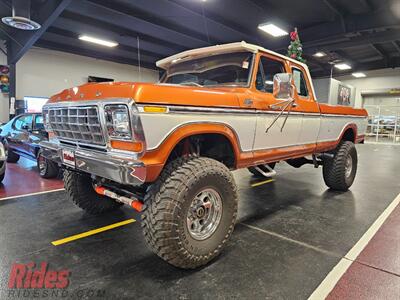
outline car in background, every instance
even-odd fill
[[[7,157],[5,149],[3,144],[0,141],[0,182],[1,184],[5,176],[6,168],[6,159]]]
[[[19,159],[22,156],[31,160],[35,160],[41,177],[46,178],[52,178],[57,176],[59,172],[58,165],[53,162],[48,160],[42,156],[42,152],[39,143],[42,141],[48,140],[48,133],[44,130],[43,117],[41,113],[26,113],[17,116],[4,125],[0,127],[0,140],[5,146],[7,152],[7,162],[12,163],[16,163]]]

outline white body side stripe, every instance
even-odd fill
[[[231,129],[236,135],[242,152],[266,149],[286,147],[313,143],[318,142],[337,141],[342,133],[344,128],[350,124],[356,124],[359,135],[365,134],[367,123],[366,117],[343,115],[325,115],[293,112],[288,117],[285,125],[281,131],[282,126],[285,119],[285,114],[281,116],[273,126],[266,132],[267,127],[271,124],[278,112],[270,112],[239,109],[205,108],[193,107],[179,108],[172,106],[169,107],[168,113],[145,113],[139,105],[139,110],[142,124],[145,134],[147,150],[153,150],[158,148],[165,139],[177,129],[183,126],[194,123],[203,124],[207,123],[222,124]]]

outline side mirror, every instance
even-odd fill
[[[25,125],[22,125],[21,129],[29,131],[30,129],[28,125],[27,124],[23,124]]]
[[[293,99],[294,93],[294,87],[292,84],[292,74],[286,73],[278,73],[274,75],[273,82],[273,94],[276,99],[280,99],[287,100]]]

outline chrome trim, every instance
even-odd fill
[[[94,144],[74,141],[75,140],[64,139],[57,137],[57,139],[66,143],[74,143],[77,147],[82,146],[93,147],[109,151],[113,150],[112,149],[111,144],[111,140],[119,140],[117,139],[110,139],[107,133],[105,114],[104,108],[108,105],[127,105],[130,119],[131,128],[135,128],[133,113],[138,111],[133,107],[136,105],[132,98],[107,98],[105,99],[90,100],[78,101],[66,101],[53,103],[49,103],[43,106],[43,110],[47,110],[49,108],[61,108],[75,106],[73,107],[88,106],[97,106],[100,122],[101,127],[104,135],[105,145]]]
[[[162,104],[158,105],[152,104],[144,104],[142,103],[137,105],[143,112],[142,107],[147,106],[163,106],[167,107],[170,113],[204,113],[211,114],[215,113],[234,114],[261,114],[259,115],[268,114],[279,114],[279,111],[272,111],[252,109],[251,108],[247,109],[228,107],[209,107],[187,106],[172,105]],[[351,115],[329,114],[314,113],[304,112],[291,111],[291,115],[315,116],[332,117],[337,117],[344,118],[348,117],[363,118],[367,118],[367,116]]]
[[[62,144],[45,141],[40,143],[43,150],[43,156],[61,165],[62,163],[62,149],[74,151],[76,165],[75,169],[79,171],[111,180],[122,184],[131,185],[140,185],[144,183],[146,178],[146,167],[143,162],[139,161],[137,155],[125,153],[121,151],[116,151],[102,152],[89,149],[89,150],[77,147],[73,147]]]

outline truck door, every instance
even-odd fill
[[[259,151],[263,152],[269,149],[283,148],[298,145],[301,131],[302,120],[303,116],[300,114],[290,114],[285,122],[286,113],[279,117],[272,127],[267,130],[279,113],[281,109],[277,108],[273,109],[270,105],[275,105],[284,101],[277,99],[273,96],[273,80],[275,73],[287,73],[284,60],[271,56],[261,55],[259,60],[258,69],[256,77],[256,90],[254,93],[254,101],[258,112],[255,138],[253,150],[255,154]]]
[[[293,110],[294,112],[303,114],[301,126],[301,131],[298,140],[299,145],[306,145],[311,148],[313,143],[316,147],[316,143],[320,127],[321,118],[318,103],[316,102],[310,79],[304,69],[300,66],[291,65],[291,69],[293,77],[293,82],[296,88],[294,97],[295,97],[297,106]]]

